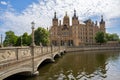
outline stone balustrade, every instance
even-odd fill
[[[51,59],[49,60],[53,61],[55,56],[60,54],[60,53],[65,51],[65,47],[61,46],[49,46],[43,47],[39,46],[36,46],[32,47],[8,47],[0,48],[0,80],[1,80],[11,75],[21,72],[31,72],[31,74],[34,74],[37,70],[37,69],[42,62],[47,59]]]

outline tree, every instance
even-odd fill
[[[16,46],[21,46],[21,37],[20,35],[17,39],[16,44]]]
[[[31,35],[28,35],[28,33],[26,31],[23,35],[18,37],[16,44],[16,46],[21,46],[21,45],[25,46],[29,46],[31,44],[32,40]]]
[[[107,41],[119,41],[119,36],[116,34],[115,33],[113,34],[106,33],[106,37]]]
[[[32,34],[28,35],[28,41],[27,45],[30,46],[32,42],[32,36],[31,35]]]
[[[101,44],[105,42],[106,42],[106,41],[105,37],[104,32],[99,32],[101,31],[97,32],[95,38],[96,42]]]
[[[16,42],[18,37],[15,35],[13,31],[8,31],[5,33],[6,35],[4,42],[3,41],[4,46],[15,46]]]
[[[34,34],[35,36],[35,43],[36,45],[40,45],[40,43],[43,43],[41,44],[45,46],[48,45],[49,42],[49,38],[47,37],[49,37],[49,33],[46,29],[39,27],[38,26],[37,31],[36,29]]]
[[[29,36],[27,32],[26,32],[21,36],[16,36],[13,31],[8,31],[7,30],[6,35],[4,42],[4,46],[21,46],[21,41],[22,43],[22,45],[25,46],[30,46],[32,42],[32,37],[30,34]],[[49,32],[45,29],[40,27],[36,30],[35,31],[35,35],[34,33],[35,37],[34,35],[35,40],[35,44],[38,45],[40,45],[41,42],[44,46],[48,45],[49,41],[49,37],[48,39],[49,35]]]
[[[107,33],[104,35],[106,36],[106,40],[109,41],[110,41],[110,35],[111,34]]]
[[[25,46],[29,46],[31,44],[32,40],[31,35],[27,35],[29,34],[26,32],[25,32],[22,37],[22,44]]]

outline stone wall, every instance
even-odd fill
[[[14,49],[2,49],[4,50],[0,50],[0,63],[6,61],[15,60],[16,58],[16,53]]]
[[[9,48],[11,47],[8,47],[4,48],[0,48],[0,63],[4,63],[5,62],[14,60],[18,60],[26,58],[30,58],[32,55],[32,47],[13,47]],[[35,46],[34,49],[34,58],[36,56],[48,54],[48,53],[57,51],[61,48],[63,47],[57,47],[53,46],[49,47],[45,47]]]
[[[120,50],[120,46],[82,46],[80,47],[68,47],[66,51],[68,52],[81,51],[85,51],[98,50]]]

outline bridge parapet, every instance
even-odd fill
[[[4,48],[0,49],[0,64],[3,63],[14,60],[17,60],[28,57],[31,57],[31,49],[29,47],[25,47],[21,48],[19,47],[15,47],[17,48]]]
[[[33,56],[30,54],[32,54],[31,51],[31,47],[16,47],[12,48],[1,48],[0,51],[0,63],[4,62],[3,63],[6,61],[7,63],[7,61],[16,60],[14,59],[18,60],[24,58]],[[53,47],[48,46],[50,47],[45,47],[35,46],[34,49],[34,56],[42,55],[52,53],[50,52],[60,51],[58,50],[63,50],[66,48],[61,46],[60,47],[56,46],[51,46]]]
[[[53,60],[55,55],[60,53],[61,50],[64,50],[64,47],[52,46],[41,47],[39,46],[36,46],[32,47],[8,47],[10,48],[6,47],[8,48],[3,47],[5,48],[0,48],[0,80],[1,80],[11,75],[18,73],[22,71],[24,72],[25,71],[30,72],[34,74],[37,70],[38,67],[44,60],[49,59]]]
[[[16,53],[14,49],[13,50],[9,49],[5,50],[0,50],[0,63],[8,62],[8,61],[16,59]]]
[[[31,50],[28,46],[28,48],[17,48],[16,57],[18,60],[23,58],[30,57],[31,57]]]

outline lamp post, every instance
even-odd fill
[[[35,23],[33,22],[31,22],[32,28],[31,26],[32,32],[32,42],[31,46],[35,46],[34,39],[34,29]]]
[[[1,47],[3,47],[2,38],[2,33],[1,36]]]
[[[58,36],[58,41],[59,39],[58,43],[59,49],[60,52],[60,36]]]
[[[50,45],[52,45],[52,32],[50,30]]]
[[[51,53],[51,55],[53,50],[52,47],[53,49],[52,44],[52,32],[50,30],[50,41]]]
[[[21,48],[22,46],[22,34],[21,36]]]
[[[31,55],[32,53],[32,63],[33,75],[34,73],[34,45],[35,47],[34,38],[34,29],[35,23],[33,22],[31,22],[31,24],[32,28],[31,26],[32,32],[32,42],[31,47],[32,51]]]

